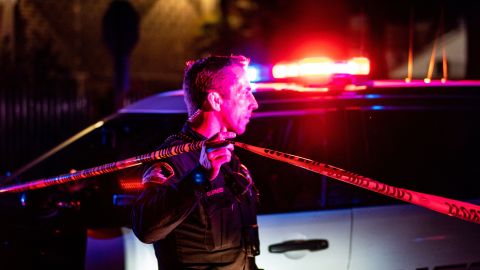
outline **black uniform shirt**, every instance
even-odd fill
[[[203,169],[199,163],[200,152],[196,151],[175,156],[153,164],[146,170],[143,177],[144,188],[133,208],[133,229],[136,235],[141,241],[154,244],[155,251],[160,269],[176,270],[181,269],[253,269],[249,265],[253,255],[258,255],[258,232],[256,228],[256,206],[258,195],[246,167],[241,164],[237,156],[233,155],[230,162],[222,165],[220,174],[212,181],[208,180]],[[186,124],[180,133],[169,138],[161,148],[193,141],[207,139],[194,131]]]

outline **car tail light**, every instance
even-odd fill
[[[121,190],[128,192],[133,192],[141,190],[143,187],[141,180],[141,179],[134,178],[130,179],[126,178],[125,179],[121,179],[120,178],[119,183]]]

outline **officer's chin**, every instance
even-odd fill
[[[244,126],[235,128],[233,131],[234,132],[238,135],[239,135],[243,134],[246,130],[246,125]]]

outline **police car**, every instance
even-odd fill
[[[238,137],[238,141],[311,159],[351,171],[394,186],[476,204],[480,204],[476,181],[479,174],[480,127],[477,123],[480,116],[480,83],[455,81],[371,81],[367,79],[369,64],[367,58],[355,58],[348,61],[335,61],[321,56],[250,71],[259,108],[254,114],[245,134]],[[261,252],[256,264],[263,269],[343,269],[347,270],[378,269],[480,269],[480,225],[403,202],[318,174],[236,148],[236,152],[251,171],[261,196],[259,221]],[[181,89],[156,95],[126,106],[115,115],[96,124],[94,130],[41,163],[43,168],[56,168],[42,174],[53,175],[90,167],[152,151],[170,134],[179,130],[187,117]],[[151,246],[139,242],[128,227],[130,206],[141,188],[139,167],[78,182],[85,194],[79,200],[89,228],[85,269],[156,269],[156,259]],[[65,195],[56,206],[71,205],[69,197]]]

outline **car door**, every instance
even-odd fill
[[[315,269],[348,269],[351,232],[351,187],[343,183],[339,183],[324,176],[274,160],[236,150],[251,172],[254,180],[260,191],[260,200],[258,222],[259,226],[261,253],[257,260],[257,265],[262,269],[300,269],[304,270]],[[344,144],[332,142],[342,138],[340,133],[344,130],[342,121],[336,121],[337,115],[327,115],[311,113],[291,114],[282,112],[273,116],[268,115],[264,117],[260,114],[252,121],[245,136],[238,139],[253,144],[318,160],[326,158],[341,159],[345,153]],[[332,130],[333,125],[340,127]]]
[[[416,206],[403,204],[399,205],[358,208],[353,213],[354,220],[351,257],[351,270],[384,269],[442,269],[446,270],[475,269],[480,265],[480,255],[478,249],[478,243],[480,239],[480,232],[478,224],[465,221]]]
[[[262,269],[274,269],[278,270],[297,269],[311,270],[316,269],[348,269],[351,228],[351,211],[347,209],[343,210],[321,211],[315,211],[262,215],[258,217],[260,237],[261,253],[257,260],[258,267]]]

